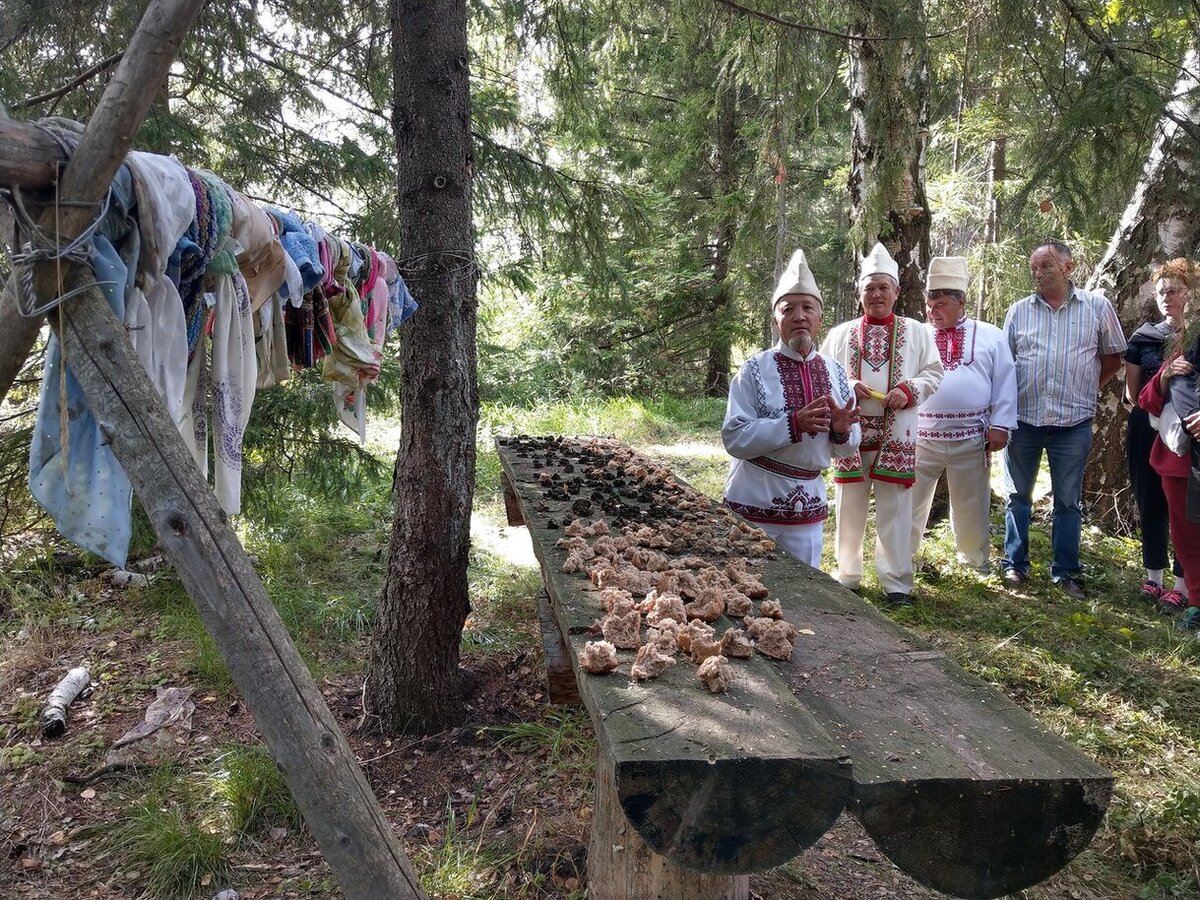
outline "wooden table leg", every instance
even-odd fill
[[[588,882],[587,897],[591,900],[726,900],[749,900],[749,875],[715,875],[703,874],[679,867],[652,851],[629,823],[618,799],[611,756],[599,741],[591,838],[588,856]]]
[[[578,705],[582,703],[570,654],[551,605],[551,601],[544,586],[537,592],[537,598],[549,700],[554,705]]]
[[[507,473],[501,471],[501,483],[508,525],[513,526],[522,526],[526,524],[513,487]]]

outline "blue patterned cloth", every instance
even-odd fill
[[[264,210],[278,219],[281,225],[280,241],[285,251],[295,263],[301,274],[304,292],[308,293],[321,283],[325,276],[325,270],[320,261],[317,241],[306,231],[300,218],[294,213],[270,206],[263,206]],[[282,295],[287,296],[286,283],[281,289]]]
[[[65,459],[61,448],[59,387],[63,361],[61,344],[52,331],[46,353],[46,360],[30,455],[29,484],[31,494],[53,519],[60,533],[78,545],[123,568],[126,562],[131,532],[132,486],[87,404],[82,388],[68,368],[66,379],[69,451]],[[138,231],[129,211],[133,201],[132,184],[128,167],[122,166],[114,183],[109,215],[93,239],[92,263],[99,287],[119,321],[123,320],[127,293],[133,286],[140,244]]]

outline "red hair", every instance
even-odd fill
[[[1200,267],[1186,258],[1179,257],[1162,264],[1155,269],[1151,279],[1156,282],[1165,278],[1174,279],[1182,283],[1189,291],[1200,283]]]

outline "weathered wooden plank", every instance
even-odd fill
[[[789,618],[816,633],[813,639],[800,641],[790,662],[778,666],[801,700],[853,761],[853,809],[884,854],[919,881],[951,895],[972,898],[1000,897],[1037,883],[1054,873],[1087,846],[1106,812],[1113,777],[1072,745],[1043,729],[1018,705],[824,575],[784,561],[767,562],[762,580],[782,599]]]
[[[0,185],[29,187],[33,183],[40,187],[47,187],[57,178],[59,162],[66,162],[62,151],[48,134],[29,125],[9,120],[0,106]],[[0,331],[0,404],[4,400],[25,363],[44,323],[44,317],[24,318],[18,311],[16,278],[10,277],[5,283],[0,298],[0,320],[6,324]],[[4,234],[6,242],[13,235]]]
[[[14,278],[9,278],[0,295],[0,320],[6,324],[0,330],[0,404],[4,400],[28,358],[44,322],[42,317],[26,318],[18,313],[16,294],[16,283]]]
[[[653,851],[677,865],[704,873],[748,873],[781,864],[815,842],[832,825],[849,794],[847,762],[807,711],[789,693],[765,659],[757,657],[738,665],[738,682],[728,694],[711,694],[700,685],[692,665],[681,662],[650,683],[634,683],[617,673],[602,677],[581,675],[579,692],[594,722],[604,753],[611,755],[616,792],[627,819]],[[509,455],[500,443],[500,462],[519,499],[548,590],[576,668],[580,652],[590,638],[588,627],[601,612],[588,580],[562,572],[566,552],[555,546],[563,531],[546,527],[549,520],[569,516],[570,501],[547,500],[530,463]]]
[[[294,795],[308,827],[347,896],[383,900],[425,896],[358,763],[228,522],[136,357],[123,328],[98,292],[92,289],[64,304],[65,326],[62,333],[66,358],[150,519],[166,555],[172,561]]]
[[[767,560],[758,576],[804,631],[788,663],[760,662],[788,678],[800,701],[852,759],[853,807],[883,851],[921,882],[956,896],[985,898],[1005,895],[1044,880],[1087,845],[1103,817],[1111,791],[1112,777],[1064,740],[1046,732],[1016,704],[820,573],[782,557]],[[560,570],[562,557],[547,550],[559,532],[538,528],[553,516],[561,524],[578,512],[615,502],[595,480],[579,483],[580,470],[600,472],[593,464],[550,474],[547,484],[523,484],[505,458],[506,469],[522,494],[526,517],[537,520],[532,528],[551,595],[588,592]],[[587,637],[580,635],[594,613],[582,602],[559,604],[561,621],[575,648]],[[626,483],[620,497],[651,495],[651,521],[667,521],[679,492],[630,490]],[[620,728],[597,718],[605,698],[589,698],[590,677],[580,686],[601,734],[619,753]],[[642,716],[672,722],[657,709],[663,698],[656,694],[653,705],[629,698]],[[534,456],[539,470],[568,451],[564,443]],[[621,758],[613,756],[619,794]],[[620,802],[635,822],[625,795]],[[668,782],[667,791],[688,790]],[[633,519],[648,510],[632,510]]]
[[[570,654],[559,627],[548,593],[543,588],[537,592],[537,601],[549,698],[551,703],[561,705],[578,705],[582,703]]]

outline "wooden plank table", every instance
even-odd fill
[[[746,896],[745,880],[731,880],[730,875],[763,870],[785,862],[816,841],[843,811],[850,795],[849,766],[844,751],[836,747],[763,657],[756,657],[739,670],[738,687],[727,694],[713,694],[702,687],[691,664],[678,664],[653,681],[638,684],[617,673],[602,677],[579,674],[579,692],[595,726],[599,749],[592,837],[589,850],[589,896],[594,898]],[[546,524],[560,521],[577,499],[547,500],[537,475],[546,470],[510,443],[499,445],[508,494],[520,505],[521,517],[530,530],[552,607],[576,669],[593,621],[601,615],[596,593],[586,578],[562,572],[567,552],[556,545],[563,532]]]
[[[853,811],[884,854],[919,881],[950,895],[971,898],[999,897],[1036,884],[1056,872],[1087,846],[1102,820],[1111,795],[1112,776],[1068,742],[1044,730],[1024,709],[1000,692],[965,671],[938,650],[822,574],[784,559],[765,563],[764,581],[783,598],[788,617],[814,631],[816,640],[800,641],[790,661],[779,668],[801,700],[853,760]]]
[[[664,867],[711,873],[749,872],[782,862],[812,843],[846,800],[886,856],[922,883],[954,896],[988,898],[1011,893],[1049,877],[1087,845],[1102,819],[1111,793],[1112,777],[1068,743],[1046,732],[1023,709],[825,575],[779,554],[757,562],[759,578],[781,602],[787,619],[805,629],[789,661],[779,663],[756,655],[739,674],[738,690],[718,697],[696,689],[693,667],[679,664],[648,684],[633,684],[616,675],[600,678],[579,671],[578,656],[601,612],[587,577],[562,572],[566,551],[555,545],[573,516],[617,522],[671,521],[672,507],[705,508],[713,519],[727,516],[675,481],[647,489],[618,478],[615,484],[582,483],[577,473],[602,461],[581,452],[581,440],[548,445],[543,438],[499,442],[510,522],[529,525],[553,612],[599,738],[596,815],[588,871],[621,887],[595,896],[720,896],[719,881],[656,894],[633,873],[613,873],[614,847],[626,818],[646,845],[643,856]],[[633,471],[654,470],[644,459]]]

